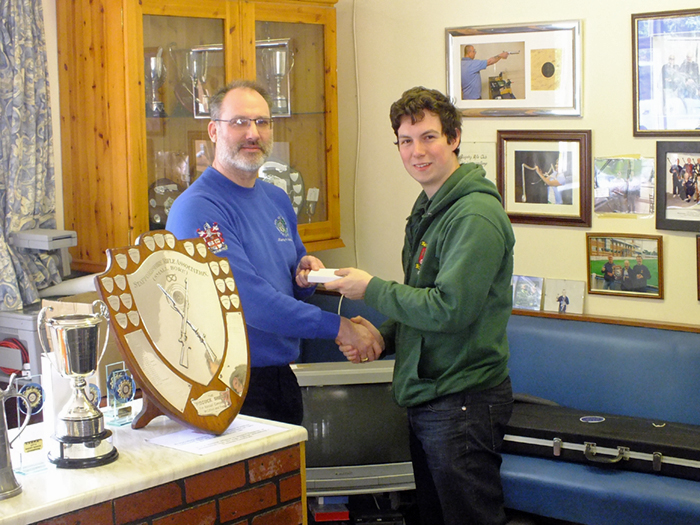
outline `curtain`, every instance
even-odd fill
[[[10,233],[37,228],[55,229],[55,181],[53,161],[52,131],[42,0],[0,0],[0,310],[13,310],[38,301],[38,290],[61,281],[56,257],[47,253],[8,245]]]

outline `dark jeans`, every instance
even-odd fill
[[[501,458],[500,453],[504,432],[512,411],[512,393],[511,382],[508,377],[503,383],[496,387],[480,392],[463,392],[444,396],[419,406],[408,409],[410,443],[421,521],[425,525],[501,525],[506,523],[500,474]]]
[[[242,414],[291,424],[300,425],[303,418],[303,407],[301,393],[296,377],[289,365],[280,367],[251,367],[250,381],[247,394],[240,412]]]

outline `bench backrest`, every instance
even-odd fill
[[[700,425],[700,334],[696,333],[557,318],[513,314],[509,322],[508,333],[511,355],[509,363],[514,392],[543,398],[577,409]],[[310,301],[327,311],[337,312],[340,301],[341,314],[349,318],[360,314],[378,326],[387,318],[361,301],[340,300],[338,295],[316,293]],[[344,357],[332,340],[303,340],[300,362],[344,361]]]
[[[700,334],[689,332],[571,320],[513,315],[509,321],[508,334],[511,355],[510,366],[514,392],[542,397],[573,408],[700,425]]]

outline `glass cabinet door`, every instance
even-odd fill
[[[286,191],[297,214],[300,233],[310,252],[314,241],[327,242],[339,241],[339,222],[337,176],[337,106],[335,90],[335,11],[330,9],[309,6],[271,5],[261,2],[255,5],[256,78],[258,82],[266,86],[272,97],[272,114],[274,121],[274,146],[272,156],[259,172],[262,178],[277,185]],[[320,249],[333,246],[326,244],[314,246]],[[334,47],[329,50],[331,40]]]
[[[213,144],[208,137],[207,128],[209,117],[208,98],[226,83],[224,44],[224,19],[145,14],[143,18],[143,36],[147,174],[148,178],[148,205],[149,225],[151,230],[164,228],[170,208],[176,197],[186,189],[213,161]]]
[[[256,21],[256,72],[258,82],[266,86],[272,97],[272,114],[274,121],[274,143],[273,152],[269,160],[261,170],[261,177],[285,189],[291,200],[300,224],[327,220],[326,190],[325,137],[323,26],[319,25]]]

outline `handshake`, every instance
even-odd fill
[[[306,255],[302,258],[297,269],[296,282],[300,287],[307,287],[320,282],[324,283],[326,289],[335,291],[352,300],[363,299],[369,282],[372,278],[371,274],[355,268],[326,269],[321,261],[313,256]],[[336,341],[340,349],[348,360],[354,363],[373,361],[379,358],[385,347],[384,341],[378,330],[368,321],[360,316],[350,319],[341,316],[341,322]]]
[[[379,358],[385,347],[384,341],[381,335],[375,326],[367,320],[360,316],[349,319],[341,316],[341,322],[339,331],[335,341],[338,345],[340,350],[348,360],[354,363],[362,363],[375,360]]]

